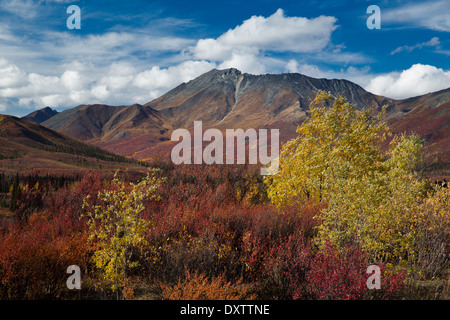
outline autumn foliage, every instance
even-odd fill
[[[54,188],[52,183],[18,183],[8,194],[15,190],[12,219],[0,221],[0,299],[96,299],[100,298],[199,299],[384,299],[409,298],[414,282],[445,280],[449,265],[450,194],[448,188],[431,184],[415,173],[420,153],[420,142],[416,136],[401,136],[392,140],[391,148],[384,154],[377,143],[388,128],[375,118],[350,106],[341,97],[334,109],[312,108],[310,118],[299,129],[299,137],[287,144],[280,155],[280,175],[262,179],[258,166],[244,165],[174,165],[170,162],[154,161],[149,175],[120,172],[113,179],[100,176],[98,172],[91,172],[80,180],[60,188]],[[66,289],[68,265],[78,265],[82,271],[82,290]],[[381,268],[381,290],[367,289],[367,267],[374,264]],[[315,102],[320,102],[329,97],[322,93]]]

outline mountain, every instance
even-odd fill
[[[67,136],[38,124],[15,117],[6,115],[0,115],[0,171],[7,172],[30,171],[36,169],[43,171],[54,173],[61,172],[66,173],[89,169],[94,169],[101,168],[115,170],[121,168],[128,168],[136,170],[140,170],[139,166],[128,159]]]
[[[450,163],[449,118],[450,88],[446,90],[408,99],[396,100],[372,94],[358,85],[346,80],[332,79],[317,79],[299,74],[279,74],[253,75],[242,73],[236,69],[218,70],[214,69],[186,83],[180,85],[158,98],[143,105],[120,106],[90,105],[79,106],[59,113],[41,124],[60,132],[104,148],[115,153],[141,160],[149,159],[162,150],[169,152],[174,143],[170,141],[170,133],[177,128],[193,129],[193,121],[202,120],[204,129],[213,127],[222,130],[229,128],[279,128],[282,142],[295,136],[297,127],[305,118],[310,104],[319,90],[325,90],[335,95],[342,94],[360,108],[370,108],[378,112],[384,105],[388,106],[385,117],[395,133],[416,131],[426,140],[426,152],[429,162],[439,158],[439,164],[446,173]]]
[[[215,69],[187,83],[182,84],[159,98],[142,106],[137,104],[129,106],[83,105],[64,111],[43,122],[41,124],[65,134],[98,146],[115,153],[141,160],[150,159],[157,151],[171,149],[170,135],[173,130],[179,128],[192,128],[194,120],[202,120],[204,128],[215,127],[220,129],[233,128],[243,128],[280,127],[285,140],[293,136],[298,125],[305,117],[309,104],[319,89],[325,89],[351,97],[352,102],[378,109],[389,100],[369,93],[359,86],[349,81],[341,80],[316,79],[298,74],[269,75],[257,76],[243,73],[235,69],[217,70]]]
[[[425,141],[425,160],[430,166],[427,171],[432,170],[439,180],[444,177],[449,181],[450,173],[450,88],[440,91],[416,97],[395,101],[395,108],[388,113],[387,120],[393,132],[398,134],[403,132],[410,133],[414,132],[420,135]]]
[[[122,106],[118,107],[103,105],[83,105],[64,111],[41,124],[67,135],[90,143],[106,149],[112,152],[126,156],[141,159],[146,157],[146,155],[138,155],[140,151],[148,147],[153,146],[163,141],[170,140],[169,131],[172,127],[170,123],[170,119],[160,112],[151,108],[151,107],[136,104],[129,106]]]
[[[299,121],[305,118],[310,103],[318,90],[325,90],[337,94],[342,94],[358,105],[379,109],[386,103],[391,103],[390,99],[374,95],[366,91],[361,87],[347,80],[339,80],[317,79],[298,74],[284,74],[250,75],[235,69],[217,70],[215,69],[185,84],[179,86],[157,99],[145,104],[161,112],[172,119],[175,127],[190,128],[195,120],[202,120],[204,125],[220,128],[257,128],[281,122]]]
[[[39,124],[49,119],[55,115],[58,114],[58,111],[54,110],[47,106],[48,107],[42,108],[44,109],[37,110],[27,115],[22,117],[23,120],[34,122]]]

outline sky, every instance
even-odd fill
[[[450,87],[450,0],[380,0],[319,0],[293,1],[249,0],[245,1],[225,0],[192,1],[180,0],[153,1],[131,0],[122,1],[64,0],[0,0],[0,113],[22,116],[35,110],[49,106],[59,111],[79,105],[99,103],[113,105],[145,104],[177,86],[213,69],[236,68],[244,72],[256,74],[295,72],[318,78],[335,78],[353,81],[372,93],[398,99],[429,93]],[[66,12],[70,5],[76,5],[80,10],[79,19],[72,20],[74,11]],[[373,5],[379,7],[379,20],[374,11],[367,9]],[[68,28],[75,22],[80,22],[80,28]],[[378,22],[379,28],[370,28]]]

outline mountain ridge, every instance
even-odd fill
[[[350,103],[356,104],[360,108],[368,108],[379,112],[384,104],[388,107],[384,119],[392,126],[394,133],[419,131],[427,142],[426,151],[431,156],[437,156],[449,163],[450,145],[448,135],[450,108],[445,104],[450,102],[450,88],[420,96],[397,100],[373,94],[353,82],[342,79],[318,79],[295,73],[255,75],[243,73],[235,68],[220,70],[214,69],[188,82],[181,84],[160,97],[142,105],[117,106],[91,105],[79,106],[59,113],[42,124],[66,134],[122,155],[141,160],[149,160],[161,149],[171,149],[170,133],[177,128],[193,129],[193,121],[202,120],[204,129],[217,127],[220,131],[229,128],[279,128],[282,142],[294,137],[296,128],[306,119],[308,109],[318,90],[322,90],[347,97]]]
[[[160,97],[145,104],[174,118],[174,124],[180,127],[185,127],[192,123],[193,115],[197,120],[201,119],[207,125],[213,125],[226,126],[228,122],[245,128],[249,123],[248,119],[239,119],[242,113],[255,114],[259,107],[264,107],[265,119],[258,118],[259,125],[264,119],[266,125],[279,121],[287,114],[296,117],[305,117],[305,112],[317,91],[325,88],[334,93],[341,93],[349,98],[354,103],[361,105],[371,103],[370,107],[381,109],[381,106],[387,103],[392,103],[392,99],[371,94],[358,85],[347,80],[331,79],[317,79],[296,73],[286,74],[277,74],[255,75],[244,73],[232,68],[223,70],[214,69],[192,80],[177,87]],[[212,113],[208,117],[192,110],[200,99],[205,107]],[[239,109],[239,115],[232,114]],[[222,101],[222,105],[217,105],[217,101]]]

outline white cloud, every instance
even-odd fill
[[[312,19],[301,17],[286,17],[282,9],[278,9],[274,14],[266,18],[261,16],[253,16],[235,28],[229,30],[216,39],[200,39],[195,46],[190,47],[188,51],[194,58],[219,62],[221,67],[235,67],[245,72],[256,73],[264,73],[265,69],[262,60],[266,51],[279,52],[312,53],[316,53],[330,45],[331,34],[337,27],[335,17],[323,16]]]
[[[238,26],[228,31],[216,39],[203,39],[198,41],[196,45],[190,51],[199,59],[217,60],[224,59],[237,49],[250,53],[256,53],[262,50],[268,50],[276,52],[316,52],[322,50],[329,44],[332,32],[337,28],[336,24],[336,18],[327,16],[321,16],[313,19],[309,19],[301,17],[286,17],[282,9],[278,9],[275,13],[267,18],[260,16],[253,16]]]
[[[0,58],[0,88],[13,87],[19,86],[26,82],[26,73],[19,69],[15,64],[10,64],[5,58]]]
[[[111,94],[106,85],[95,85],[91,90],[91,94],[94,98],[94,99],[102,101],[106,101],[107,99],[110,95]]]
[[[408,69],[401,72],[394,72],[378,76],[372,79],[365,89],[375,94],[381,95],[396,99],[400,99],[430,93],[450,87],[450,70],[446,71],[440,68],[429,65],[415,64]]]
[[[137,71],[130,63],[124,62],[113,63],[113,64],[109,66],[107,74],[100,79],[99,83],[107,86],[107,88],[114,91],[117,90],[122,90],[130,84],[134,77]]]
[[[416,44],[416,45],[411,46],[407,46],[407,45],[399,47],[392,51],[391,54],[392,55],[402,52],[402,51],[411,52],[416,49],[420,49],[424,47],[437,47],[440,45],[440,41],[438,37],[434,37],[429,40],[429,41]]]
[[[291,59],[285,66],[285,72],[299,73],[316,78],[339,79],[345,79],[361,85],[366,90],[372,93],[396,99],[402,99],[429,93],[445,89],[450,87],[450,70],[444,70],[430,65],[414,64],[408,69],[401,72],[394,72],[378,75],[373,75],[369,67],[358,68],[351,66],[337,71],[324,69],[312,64],[304,63]]]
[[[12,14],[16,15],[24,19],[29,19],[34,18],[39,10],[37,3],[32,0],[10,0],[6,1],[2,1],[0,4],[0,9]]]
[[[63,86],[65,87],[69,90],[78,90],[82,89],[87,80],[84,76],[81,75],[78,71],[68,70],[62,74],[61,79],[60,79]]]
[[[366,66],[361,68],[357,68],[352,66],[346,67],[348,68],[343,68],[337,71],[333,70],[325,70],[316,65],[305,63],[299,63],[296,59],[291,59],[285,66],[285,71],[292,73],[299,73],[311,77],[317,78],[338,79],[345,79],[353,82],[363,86],[367,85],[373,77],[370,73],[370,67]]]
[[[232,52],[230,57],[223,62],[219,65],[219,69],[235,68],[247,73],[254,74],[262,74],[266,72],[266,68],[260,57],[257,56],[250,53],[240,52]]]
[[[67,69],[63,72],[54,76],[48,76],[36,73],[27,73],[5,59],[0,59],[0,95],[2,99],[0,103],[0,111],[11,110],[12,106],[11,99],[17,99],[16,107],[20,108],[24,111],[49,106],[54,108],[72,106],[83,104],[102,103],[114,105],[138,103],[144,104],[161,95],[182,82],[186,82],[216,67],[214,63],[203,61],[185,61],[179,64],[166,68],[154,67],[141,71],[129,63],[123,62],[117,62],[105,67],[93,67],[78,61],[65,65]]]
[[[136,87],[145,90],[149,98],[153,99],[158,97],[169,89],[174,87],[182,82],[186,82],[216,67],[214,63],[203,61],[185,61],[177,65],[166,68],[161,68],[156,66],[138,73],[134,79],[132,84]]]
[[[194,43],[194,40],[180,37],[155,34],[150,30],[142,29],[131,31],[122,31],[118,32],[112,31],[101,34],[93,34],[83,35],[66,31],[32,30],[37,33],[31,38],[14,36],[12,28],[0,23],[0,57],[13,61],[18,65],[26,65],[29,72],[46,73],[55,73],[63,71],[60,66],[72,63],[74,61],[81,61],[85,64],[90,64],[100,67],[108,66],[120,60],[125,60],[134,64],[150,61],[158,63],[172,63],[170,56],[178,56],[181,51]],[[167,54],[166,58],[161,58],[162,53]]]
[[[0,23],[0,96],[17,104],[23,112],[49,105],[54,108],[96,103],[116,105],[138,103],[142,104],[158,97],[182,82],[186,82],[214,68],[224,69],[233,67],[245,72],[256,74],[281,71],[286,65],[286,70],[298,72],[317,77],[335,77],[366,80],[366,72],[362,69],[348,67],[349,63],[367,63],[368,58],[358,53],[344,52],[345,45],[332,45],[331,40],[332,33],[338,27],[336,17],[320,16],[315,18],[287,17],[280,8],[269,17],[253,16],[217,38],[196,40],[171,35],[154,25],[138,29],[114,27],[104,34],[82,34],[65,31],[50,31],[46,29],[35,29],[32,37],[23,35],[12,27]],[[295,53],[310,60],[310,64],[292,60],[287,66],[283,53],[291,54]],[[311,63],[330,63],[345,67],[340,71],[322,70]],[[48,2],[65,2],[65,0],[48,0]],[[26,0],[15,0],[23,4]]]
[[[299,73],[308,76],[318,78],[323,78],[330,77],[331,73],[323,72],[318,66],[304,63],[300,64],[297,60],[293,59],[290,60],[289,60],[285,67],[285,71],[291,73]]]
[[[291,59],[286,65],[285,67],[285,71],[287,71],[289,73],[298,73],[299,71],[299,67],[298,63],[295,59]]]
[[[433,0],[414,4],[405,4],[404,6],[392,9],[387,9],[382,11],[382,19],[384,22],[397,23],[406,23],[415,26],[423,27],[428,29],[440,31],[450,32],[450,6],[448,0]]]
[[[188,81],[199,75],[216,67],[216,63],[188,60],[180,54],[181,50],[193,44],[194,40],[159,33],[149,32],[145,28],[136,30],[114,31],[96,35],[82,35],[65,31],[59,32],[44,30],[36,30],[36,34],[31,38],[15,36],[18,32],[10,32],[14,28],[0,22],[0,94],[2,98],[1,111],[16,114],[23,114],[45,106],[58,107],[68,107],[80,104],[101,103],[116,105],[120,104],[145,103],[163,94],[183,81]],[[157,67],[157,65],[174,65],[167,68]],[[152,77],[151,81],[145,78],[146,73]]]
[[[7,98],[0,97],[0,112],[3,112],[9,109],[12,109],[13,107],[13,106],[10,100],[6,99]]]

